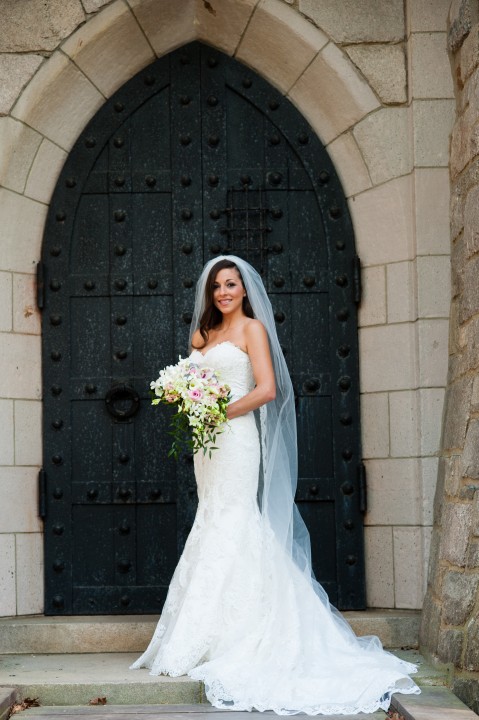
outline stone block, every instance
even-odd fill
[[[464,447],[461,459],[461,471],[462,477],[474,480],[479,479],[479,419],[471,419],[468,424]]]
[[[422,456],[429,456],[436,455],[440,449],[441,443],[442,420],[445,392],[443,388],[428,388],[419,390],[420,414],[420,448]]]
[[[369,86],[346,55],[330,42],[314,59],[289,92],[290,98],[301,110],[326,145],[343,132],[353,126],[367,114],[380,106],[379,102]]]
[[[42,532],[42,524],[38,514],[38,469],[30,467],[4,467],[0,468],[0,488],[2,500],[0,507],[0,526],[3,533],[34,532]]]
[[[420,318],[437,317],[449,318],[451,298],[451,269],[449,257],[441,255],[442,256],[422,256],[417,258],[418,292],[418,314]]]
[[[369,45],[351,45],[345,48],[346,52],[354,63],[367,79],[373,89],[379,97],[383,104],[401,104],[407,101],[406,57],[403,44],[392,45],[376,43]]]
[[[10,616],[16,614],[15,570],[15,535],[4,532],[0,536],[0,616]]]
[[[448,168],[417,168],[414,174],[416,202],[415,212],[416,216],[416,239],[418,255],[448,255],[450,250],[449,208],[450,204],[450,184]]]
[[[385,3],[378,3],[374,0],[343,0],[340,4],[335,0],[299,0],[299,10],[321,28],[336,42],[342,43],[381,42],[389,42],[403,40],[405,33],[404,6],[401,0],[391,0]]]
[[[362,269],[362,293],[361,304],[359,307],[359,326],[378,325],[386,324],[386,289],[385,266],[373,266]]]
[[[34,400],[15,400],[15,465],[40,466],[42,462],[42,406],[41,402]]]
[[[477,590],[479,586],[479,574],[467,574],[454,571],[448,571],[444,577],[442,597],[443,601],[443,622],[449,625],[458,626],[462,625],[467,621],[472,610],[475,604]]]
[[[447,51],[446,33],[433,32],[435,33],[413,33],[410,39],[412,98],[454,98],[451,68]]]
[[[464,641],[464,631],[459,629],[441,628],[439,632],[438,643],[438,655],[442,663],[451,663],[457,666],[460,664]]]
[[[397,323],[411,321],[415,321],[417,317],[417,304],[416,273],[415,262],[399,262],[391,263],[386,266],[387,272],[387,323]]]
[[[452,0],[415,0],[409,4],[408,9],[410,29],[414,32],[420,32],[445,31],[447,26],[448,12]]]
[[[31,54],[17,55],[5,53],[7,54],[0,54],[0,116],[8,114],[22,89],[30,80],[44,59],[41,55]]]
[[[33,273],[40,257],[43,232],[47,210],[46,206],[5,189],[0,189],[0,216],[2,220],[2,252],[0,259],[1,269],[16,271],[22,273]]]
[[[474,145],[471,141],[473,134],[474,125],[477,118],[476,112],[469,105],[464,112],[458,117],[453,125],[452,129],[450,149],[450,173],[453,180],[458,176],[470,161],[474,155]]]
[[[464,233],[465,255],[467,259],[479,251],[479,186],[474,186],[467,194],[464,209]]]
[[[362,454],[363,458],[386,458],[389,454],[389,424],[388,397],[387,393],[372,393],[361,395],[361,420],[362,442]]]
[[[395,607],[407,609],[420,609],[423,604],[423,577],[424,569],[423,554],[422,527],[393,527],[394,568]]]
[[[408,391],[394,392],[389,393],[390,433],[390,451],[391,457],[413,457],[419,455],[419,439],[418,435],[419,421],[418,404],[417,391],[413,390]]]
[[[17,611],[19,615],[41,614],[43,610],[43,533],[18,533],[16,537],[16,577]]]
[[[0,426],[2,430],[0,434],[0,465],[14,465],[14,430],[13,407],[13,401],[6,399],[0,399]]]
[[[448,363],[448,349],[449,321],[446,319],[431,319],[429,320],[419,320],[417,325],[418,329],[419,353],[419,381],[421,387],[444,387],[447,381]]]
[[[443,509],[442,530],[443,535],[440,558],[460,567],[465,567],[469,532],[471,528],[472,520],[472,505],[468,503],[446,502]]]
[[[159,57],[175,49],[196,39],[197,35],[195,24],[195,16],[196,0],[184,0],[180,2],[172,2],[168,0],[128,0],[128,3],[157,56]]]
[[[81,0],[84,9],[86,13],[91,13],[96,12],[105,5],[109,4],[112,0]]]
[[[83,128],[104,102],[104,97],[66,55],[57,51],[41,66],[32,80],[22,94],[12,110],[12,115],[37,130],[65,150],[70,150]]]
[[[130,9],[122,2],[117,1],[108,6],[85,24],[63,44],[62,49],[75,63],[90,80],[106,97],[110,96],[130,78],[156,58],[150,46]]]
[[[476,375],[473,380],[473,385],[471,399],[471,411],[475,413],[479,412],[479,376]]]
[[[477,369],[479,364],[479,316],[474,316],[467,324],[460,328],[459,335],[462,352],[461,361],[461,371],[466,372]]]
[[[456,696],[462,700],[471,710],[477,714],[479,714],[479,679],[472,676],[461,677],[457,675],[454,680],[452,690]]]
[[[430,545],[427,581],[427,590],[438,597],[440,595],[442,586],[442,578],[444,573],[439,561],[440,539],[440,529],[436,524],[432,529]]]
[[[449,479],[449,472],[454,472],[457,466],[456,456],[446,457],[442,456],[438,458],[438,470],[437,485],[434,500],[433,511],[435,527],[441,528],[442,524],[442,514],[445,503],[446,502],[445,493],[450,494],[446,489],[446,483]]]
[[[0,373],[0,397],[7,398],[14,398],[37,399],[41,398],[41,350],[40,337],[31,335],[21,335],[10,333],[0,333],[0,345],[2,356],[2,373]]]
[[[42,139],[40,135],[22,123],[14,120],[9,117],[1,117],[0,122],[0,175],[2,186],[20,193],[24,190],[26,179],[34,158]]]
[[[450,217],[451,233],[451,241],[454,242],[459,234],[462,230],[464,225],[464,195],[462,189],[458,183],[454,182],[451,187]]]
[[[475,537],[479,537],[479,492],[476,492],[473,501],[473,509],[472,532]]]
[[[421,458],[420,463],[421,493],[421,503],[422,517],[421,521],[422,525],[432,525],[433,521],[433,509],[437,480],[439,459],[435,457],[429,457],[425,458]]]
[[[433,527],[421,527],[422,549],[423,549],[422,556],[422,583],[421,608],[422,606],[422,602],[427,590],[428,580],[428,571],[430,552],[431,550]]]
[[[468,35],[472,27],[478,20],[478,13],[476,3],[472,0],[452,0],[449,12],[448,23],[449,27],[448,40],[448,47],[451,52],[455,53],[461,46],[465,39]]]
[[[236,53],[237,59],[254,68],[282,91],[287,92],[308,66],[320,49],[326,45],[328,38],[294,10],[276,0],[262,0],[253,15]]]
[[[413,108],[414,142],[414,151],[415,167],[447,167],[449,160],[449,141],[455,118],[455,101],[451,99],[443,99],[439,100],[414,100],[412,104]]]
[[[344,133],[327,146],[327,150],[339,175],[345,195],[349,198],[359,193],[368,188],[372,185],[368,170],[354,138],[351,133]]]
[[[479,283],[476,281],[479,276],[479,255],[470,258],[465,264],[462,274],[462,295],[459,313],[459,321],[461,325],[468,320],[479,311]]]
[[[373,184],[379,184],[399,176],[408,174],[412,168],[412,158],[409,134],[409,110],[405,108],[383,108],[367,116],[355,126],[353,133],[369,171]]]
[[[462,45],[460,55],[460,62],[461,82],[465,83],[470,76],[479,65],[479,31],[478,27],[473,27],[468,35],[465,39]]]
[[[12,274],[7,272],[0,272],[0,332],[11,331],[12,327],[12,307],[13,291]]]
[[[461,468],[461,455],[457,454],[441,459],[441,466],[444,462],[444,490],[446,494],[451,497],[458,497],[460,493],[462,483],[461,482],[462,477]]]
[[[364,536],[365,545],[366,586],[367,606],[371,608],[377,607],[382,608],[394,608],[394,587],[393,566],[392,527],[366,527]]]
[[[47,4],[42,0],[30,0],[26,3],[18,0],[2,0],[2,33],[0,37],[0,52],[19,53],[38,51],[51,51],[80,24],[84,21],[85,17],[80,0],[49,0]]]
[[[416,354],[414,325],[410,323],[401,323],[401,324],[367,327],[359,330],[361,364],[360,369],[360,385],[362,393],[410,389],[416,387]]]
[[[46,138],[42,142],[36,155],[29,173],[24,194],[33,199],[43,203],[49,204],[59,175],[67,157],[67,153]]]
[[[385,264],[413,259],[414,255],[413,240],[412,206],[411,181],[410,177],[401,177],[365,191],[355,197],[354,202],[350,204],[356,237],[357,249],[363,266]]]
[[[471,540],[468,545],[466,561],[466,570],[474,569],[475,570],[479,569],[479,540]]]
[[[13,275],[13,323],[14,331],[18,333],[33,334],[41,334],[41,316],[36,303],[36,280],[35,275],[18,273]]]
[[[423,607],[419,639],[420,645],[420,649],[425,649],[434,654],[437,648],[438,638],[441,620],[441,610],[439,606],[432,596],[431,592],[427,592]]]
[[[416,459],[404,458],[406,459],[371,459],[366,461],[369,509],[365,517],[366,526],[391,525],[399,525],[414,526],[420,524],[420,497],[418,477],[418,463]]]

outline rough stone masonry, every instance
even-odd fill
[[[454,665],[454,692],[475,711],[479,711],[479,385],[479,37],[479,3],[475,0],[453,0],[449,16],[448,46],[455,86],[457,113],[451,141],[451,189],[452,299],[450,327],[449,369],[441,452],[427,593],[424,606],[421,633],[421,647],[441,662]]]

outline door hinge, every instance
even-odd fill
[[[47,478],[45,470],[43,468],[39,470],[38,478],[39,486],[39,517],[43,519],[46,517],[46,482]]]
[[[44,306],[44,294],[45,290],[44,283],[44,265],[42,262],[38,262],[36,268],[36,291],[37,307],[41,310]]]
[[[353,259],[353,299],[356,304],[360,304],[361,300],[362,293],[361,278],[361,266],[360,259],[356,254]]]
[[[361,513],[366,513],[367,509],[367,492],[366,471],[364,463],[361,461],[358,466],[358,475],[359,497],[359,508]]]

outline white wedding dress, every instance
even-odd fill
[[[204,682],[208,699],[217,708],[240,710],[273,710],[279,714],[351,714],[388,708],[392,692],[415,693],[420,691],[407,674],[416,672],[415,666],[383,651],[378,638],[357,638],[339,613],[320,597],[280,546],[259,511],[257,497],[260,456],[259,434],[253,413],[248,413],[229,422],[210,457],[200,452],[194,456],[199,503],[195,521],[174,574],[158,626],[145,653],[131,667],[149,667],[153,675],[189,676]],[[248,354],[228,341],[212,347],[205,355],[195,349],[190,357],[199,364],[213,367],[221,373],[221,380],[230,385],[234,401],[255,387]]]

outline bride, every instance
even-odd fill
[[[350,714],[388,709],[392,692],[420,693],[410,676],[417,668],[383,650],[378,637],[356,637],[340,613],[330,605],[325,592],[312,575],[309,535],[294,502],[297,473],[297,452],[294,396],[291,382],[277,336],[272,309],[260,276],[246,261],[234,256],[222,256],[207,263],[198,282],[191,333],[192,359],[198,364],[213,367],[231,388],[232,396],[228,409],[228,422],[211,454],[196,453],[194,460],[199,502],[195,521],[174,574],[158,626],[147,649],[131,668],[148,667],[153,675],[187,676],[204,682],[209,701],[219,709],[273,711],[279,714]]]

